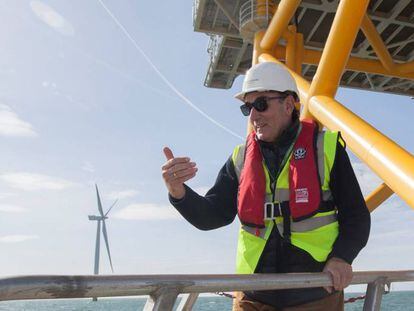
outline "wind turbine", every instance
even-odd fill
[[[102,232],[105,242],[107,251],[112,272],[114,271],[113,268],[110,251],[109,246],[108,236],[106,228],[105,219],[109,219],[107,216],[118,200],[114,202],[105,214],[104,213],[102,207],[101,201],[97,185],[95,184],[97,199],[99,214],[99,216],[93,215],[88,216],[89,220],[97,221],[97,228],[96,241],[95,252],[94,271],[94,275],[99,275],[99,269],[100,247],[100,243],[101,223],[102,225]]]

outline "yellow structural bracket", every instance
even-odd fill
[[[385,183],[383,183],[369,195],[365,198],[366,203],[369,211],[371,212],[377,208],[380,205],[394,193]]]

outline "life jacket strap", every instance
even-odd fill
[[[288,204],[287,203],[287,208],[283,208],[282,210],[283,224],[283,241],[287,243],[290,243],[291,241],[291,212]]]
[[[284,209],[289,211],[289,201],[284,201],[282,202],[265,202],[264,205],[264,220],[273,220],[277,218],[275,217],[283,217],[284,213],[283,212]],[[335,210],[335,205],[333,201],[321,201],[318,209],[315,214],[318,213],[322,213],[331,211]],[[295,223],[299,220],[294,220]],[[290,212],[289,215],[290,217]]]

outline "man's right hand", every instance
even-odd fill
[[[186,157],[179,157],[175,158],[170,148],[166,147],[163,150],[163,151],[168,161],[162,166],[162,176],[170,195],[176,199],[182,199],[185,195],[185,190],[184,183],[195,176],[198,169],[195,162],[190,162],[190,158]]]

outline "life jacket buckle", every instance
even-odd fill
[[[280,202],[265,202],[264,205],[264,220],[272,220],[276,219],[276,217],[282,216],[282,207]]]

